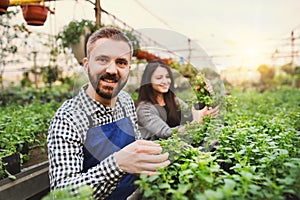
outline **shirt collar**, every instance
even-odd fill
[[[106,114],[110,114],[112,115],[114,111],[121,109],[121,105],[118,99],[114,108],[107,107],[100,103],[95,100],[89,96],[86,92],[86,90],[88,86],[88,83],[81,88],[79,95],[78,95],[81,101],[82,105],[86,105],[82,107],[84,107],[85,111],[88,115],[98,114],[102,115]],[[119,100],[119,97],[118,98]]]

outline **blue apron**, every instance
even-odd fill
[[[86,140],[85,140],[83,152],[84,154],[83,171],[86,172],[90,168],[96,165],[113,153],[118,151],[122,148],[131,143],[135,141],[133,125],[129,117],[124,118],[119,120],[111,123],[91,128],[87,132]],[[116,188],[106,199],[109,200],[125,200],[128,196],[134,192],[137,187],[133,183],[136,178],[137,177],[131,174],[125,174],[122,178]],[[91,120],[89,117],[90,125],[92,125]]]

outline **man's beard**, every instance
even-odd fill
[[[124,77],[125,78],[118,79],[116,75],[111,75],[107,73],[104,73],[97,76],[99,77],[94,77],[90,74],[90,70],[88,70],[88,73],[89,79],[94,89],[99,96],[106,99],[111,99],[117,96],[118,94],[123,88],[126,84],[128,79]],[[100,81],[102,81],[106,79],[117,82],[117,86],[114,88],[109,86],[105,86],[99,85]],[[125,82],[122,82],[123,81]],[[109,92],[106,92],[107,91]]]

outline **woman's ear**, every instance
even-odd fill
[[[88,58],[86,57],[82,59],[82,61],[85,71],[88,72]]]

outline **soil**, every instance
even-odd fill
[[[36,164],[41,163],[48,160],[47,148],[43,146],[39,147],[36,147],[32,149],[30,149],[28,155],[29,159],[22,164],[22,168],[26,168],[30,166],[32,166]]]

